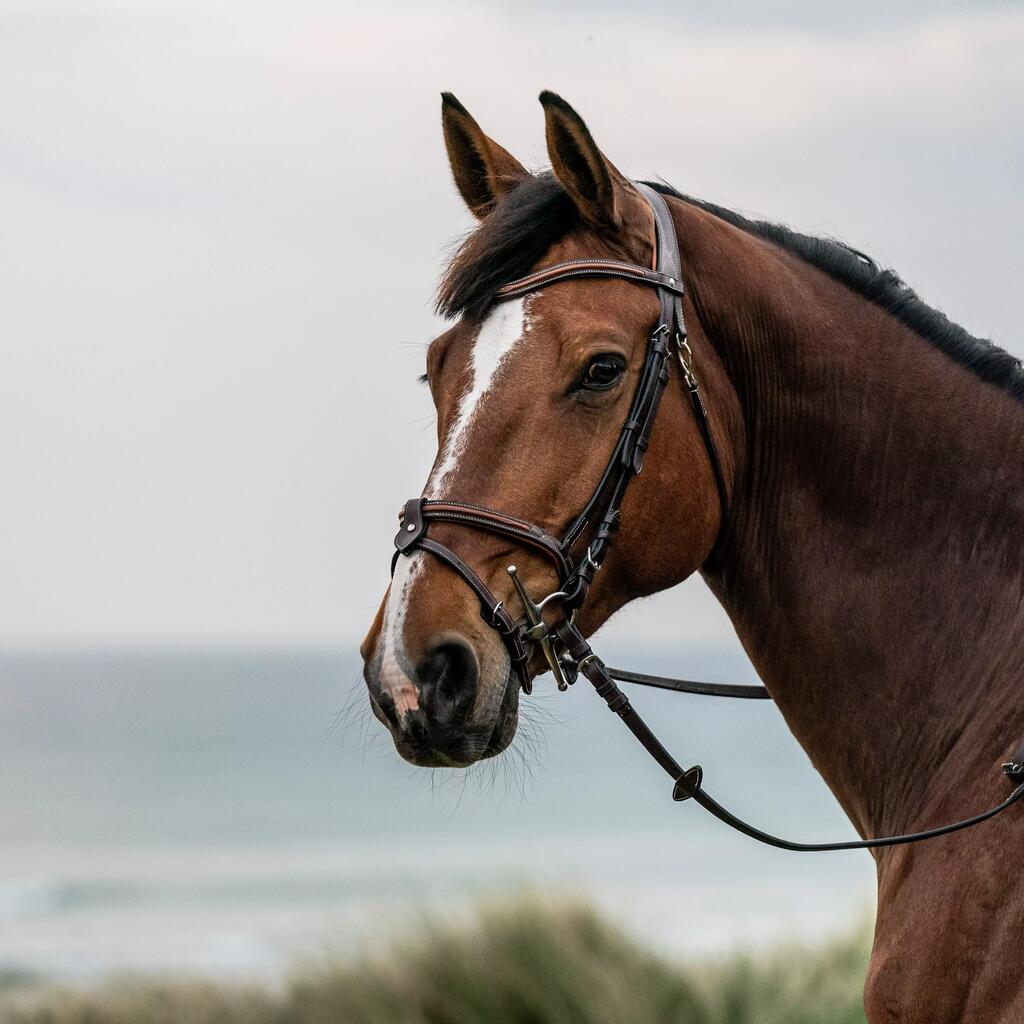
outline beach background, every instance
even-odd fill
[[[709,956],[799,938],[815,943],[871,916],[873,869],[866,852],[805,856],[759,848],[688,805],[675,805],[658,770],[585,687],[559,694],[540,682],[513,752],[466,773],[417,770],[401,762],[365,704],[356,649],[385,589],[396,510],[425,480],[435,445],[430,397],[416,382],[427,343],[441,329],[430,296],[452,242],[473,226],[450,182],[439,129],[439,91],[453,90],[490,134],[532,167],[546,164],[538,91],[551,87],[577,106],[610,158],[628,175],[665,178],[686,192],[844,240],[897,268],[922,295],[974,332],[1024,353],[1024,316],[1018,298],[1024,86],[1024,10],[1018,3],[696,4],[294,3],[176,0],[0,0],[0,489],[0,974],[86,983],[125,970],[271,980],[311,957],[363,955],[426,918],[458,923],[487,901],[583,901],[667,956]],[[635,700],[683,761],[703,763],[709,790],[749,820],[798,839],[845,838],[852,830],[772,706],[643,692]],[[699,580],[619,614],[599,636],[609,663],[710,679],[755,681],[728,622]]]
[[[758,848],[726,830],[693,805],[675,805],[666,784],[615,718],[582,686],[562,695],[543,692],[528,706],[527,726],[513,753],[468,772],[418,770],[400,761],[376,720],[366,720],[358,664],[349,653],[299,650],[263,652],[193,651],[21,654],[0,660],[4,691],[0,789],[0,970],[81,980],[128,969],[276,978],[310,955],[347,954],[381,946],[425,918],[465,922],[479,903],[505,899],[589,903],[668,954],[707,954],[761,946],[782,938],[817,938],[842,930],[870,913],[873,871],[866,853],[811,858]],[[746,701],[727,706],[670,694],[642,693],[636,699],[683,757],[704,764],[710,790],[752,819],[803,837],[851,835],[850,828],[771,705]],[[727,664],[719,656],[690,658],[690,666],[709,673]]]

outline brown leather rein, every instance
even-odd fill
[[[655,269],[612,259],[570,260],[534,271],[499,288],[495,302],[507,301],[566,280],[585,277],[618,278],[657,290],[661,306],[658,323],[649,339],[643,367],[630,410],[603,474],[590,498],[559,540],[525,519],[473,504],[452,500],[410,499],[401,514],[391,572],[401,555],[425,550],[451,568],[477,594],[483,618],[500,633],[509,653],[512,670],[525,694],[533,692],[529,665],[531,646],[537,643],[561,691],[583,674],[673,781],[673,798],[678,801],[693,799],[725,824],[760,842],[781,849],[810,852],[895,846],[950,834],[993,817],[1024,796],[1024,746],[1002,769],[1017,784],[1012,793],[996,806],[965,820],[904,835],[831,843],[798,843],[776,837],[744,822],[715,801],[703,787],[703,771],[699,764],[684,770],[651,731],[616,684],[616,680],[682,692],[725,697],[771,699],[766,687],[708,683],[640,674],[605,666],[575,624],[576,614],[619,526],[621,503],[630,481],[640,472],[663,392],[668,382],[672,355],[676,358],[708,456],[724,524],[728,511],[728,491],[693,365],[682,311],[683,283],[675,227],[663,195],[643,183],[633,183],[651,206],[656,226]],[[538,603],[529,596],[513,565],[507,569],[524,612],[524,619],[515,619],[472,567],[450,548],[429,536],[429,526],[440,521],[505,536],[538,552],[553,564],[561,585]],[[542,617],[546,607],[557,604],[564,614],[551,626]],[[590,540],[581,554],[576,552],[587,535]]]

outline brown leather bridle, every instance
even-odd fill
[[[712,468],[724,521],[728,499],[723,474],[696,377],[693,372],[682,307],[683,283],[675,229],[665,199],[648,185],[636,185],[653,210],[656,233],[654,269],[614,259],[573,259],[540,269],[500,287],[495,300],[500,303],[567,280],[589,277],[620,278],[656,290],[660,301],[659,318],[647,344],[645,359],[631,406],[603,474],[587,502],[559,540],[537,526],[513,515],[464,502],[415,498],[406,503],[395,540],[396,556],[420,549],[429,552],[456,572],[479,597],[483,618],[501,634],[523,691],[530,694],[529,644],[538,643],[561,690],[575,679],[577,666],[571,662],[555,628],[546,625],[541,612],[557,601],[570,620],[585,600],[594,577],[619,527],[621,504],[630,482],[641,470],[662,395],[669,380],[670,356],[677,357]],[[553,563],[560,586],[537,604],[530,599],[513,566],[509,572],[527,617],[525,622],[517,621],[472,568],[456,552],[427,535],[430,525],[439,522],[453,523],[504,536],[531,547]],[[590,538],[584,550],[577,552],[587,534]]]
[[[646,725],[614,680],[714,696],[771,699],[765,687],[704,683],[646,675],[606,667],[576,626],[575,619],[619,526],[622,500],[631,481],[641,470],[661,399],[670,378],[671,356],[676,358],[706,450],[718,494],[722,525],[728,515],[728,491],[694,368],[682,310],[683,282],[675,227],[663,195],[644,183],[633,183],[652,208],[656,235],[654,269],[612,259],[575,259],[541,268],[498,289],[495,302],[503,302],[567,280],[587,277],[617,278],[655,289],[660,301],[659,318],[647,344],[645,359],[631,406],[604,472],[592,494],[560,540],[524,519],[474,504],[446,499],[413,498],[404,505],[396,538],[392,574],[399,556],[423,549],[447,565],[477,594],[483,618],[502,636],[523,693],[531,694],[530,645],[538,644],[561,691],[582,673],[674,782],[673,797],[677,802],[691,798],[726,824],[761,843],[793,851],[823,851],[894,846],[937,837],[975,825],[998,814],[1024,796],[1024,747],[1002,769],[1018,785],[1006,799],[987,811],[954,823],[905,835],[835,843],[797,843],[776,837],[745,823],[715,801],[702,787],[703,772],[699,764],[684,770]],[[476,572],[458,553],[428,535],[433,523],[455,524],[507,537],[538,552],[554,565],[560,587],[537,603],[529,596],[513,565],[508,570],[526,617],[517,621]],[[563,616],[551,626],[543,618],[544,609],[557,602]],[[580,555],[576,550],[589,532],[589,543]]]

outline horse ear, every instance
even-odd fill
[[[459,192],[473,214],[482,219],[489,213],[499,198],[530,175],[520,162],[485,134],[474,119],[452,93],[444,92],[442,96],[442,123],[445,142],[454,179]]]
[[[585,222],[596,228],[619,227],[623,220],[624,208],[636,194],[630,183],[599,150],[583,120],[569,104],[553,92],[543,91],[539,98],[545,112],[547,146],[554,173],[573,200]]]

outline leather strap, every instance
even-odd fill
[[[663,322],[669,322],[670,316],[676,335],[676,349],[685,383],[690,393],[694,414],[709,460],[719,500],[723,524],[729,504],[729,500],[723,472],[699,386],[690,361],[690,352],[682,305],[683,291],[670,293],[662,292]],[[654,212],[657,227],[658,263],[659,267],[672,267],[676,276],[681,277],[681,260],[677,234],[667,203],[662,195],[648,185],[637,183],[636,187],[646,197]],[[671,302],[671,315],[665,306]]]
[[[607,672],[614,679],[622,682],[698,695],[746,699],[772,699],[767,689],[761,685],[745,685],[702,682],[644,674],[621,669],[608,667]]]
[[[447,522],[458,523],[515,539],[532,547],[554,563],[561,580],[572,572],[573,566],[558,540],[527,521],[515,516],[478,505],[445,499],[440,500],[424,499],[420,505],[422,518],[427,525],[432,522]]]
[[[703,770],[698,764],[684,771],[646,724],[614,682],[613,674],[594,653],[588,642],[571,623],[563,622],[558,628],[559,638],[578,666],[611,710],[619,716],[652,757],[674,781],[673,799],[677,801],[693,800],[729,827],[763,844],[792,852],[822,852],[889,847],[913,843],[946,835],[974,826],[994,817],[1014,804],[1024,796],[1024,782],[1020,782],[1009,796],[993,807],[971,817],[933,828],[906,834],[860,840],[820,843],[801,843],[780,838],[757,828],[739,818],[716,801],[703,789]]]
[[[723,471],[713,437],[709,421],[699,388],[695,380],[687,383],[696,422],[705,444],[705,448],[709,459],[723,517],[722,521],[724,524],[724,515],[729,505],[729,498]],[[721,525],[719,535],[721,537]]]
[[[502,302],[536,291],[563,280],[585,277],[616,277],[683,295],[683,287],[680,278],[671,276],[671,271],[650,270],[639,265],[612,259],[575,259],[544,267],[506,284],[497,290],[495,301]]]
[[[663,197],[648,186],[637,184],[638,190],[649,202],[655,221],[655,264],[662,277],[667,278],[671,286],[657,288],[661,307],[658,322],[649,342],[645,362],[630,411],[605,472],[590,499],[568,529],[562,546],[567,550],[583,535],[603,507],[603,513],[593,529],[592,540],[574,575],[563,583],[566,607],[577,608],[584,601],[593,577],[613,539],[619,525],[621,503],[631,478],[641,471],[662,396],[669,380],[668,362],[673,346],[679,355],[702,439],[708,451],[724,522],[728,505],[727,494],[716,449],[696,379],[683,355],[688,349],[682,303],[683,288],[678,242],[670,211]],[[548,284],[564,279],[571,273],[556,266],[544,281]],[[607,270],[611,276],[619,276],[618,270]],[[632,271],[642,271],[639,267],[629,265]]]

